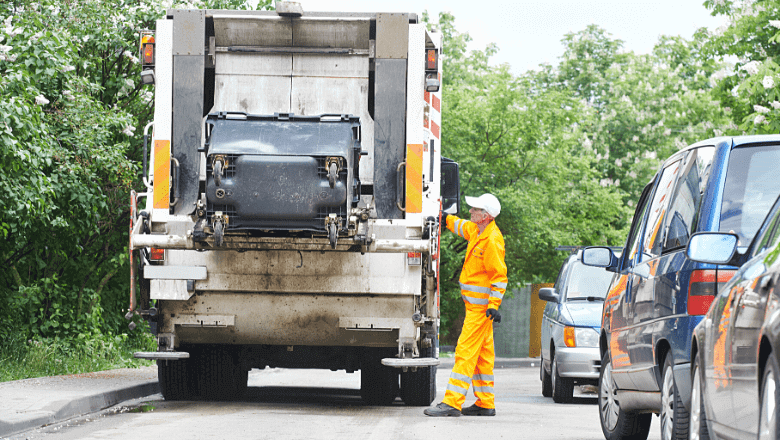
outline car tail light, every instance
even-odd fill
[[[702,315],[706,314],[719,288],[729,281],[736,271],[734,270],[694,270],[691,275],[688,290],[687,313],[690,315]]]
[[[564,342],[567,347],[576,347],[576,345],[575,328],[573,327],[568,326],[564,327]]]
[[[164,249],[156,248],[151,248],[150,257],[151,261],[164,261],[165,254],[165,250]]]

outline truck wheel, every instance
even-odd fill
[[[660,416],[661,428],[661,436],[662,440],[683,440],[688,439],[689,433],[689,414],[682,402],[681,397],[674,380],[672,361],[671,355],[667,355],[664,362],[663,375],[663,379],[661,391],[662,404]]]
[[[602,360],[602,366],[599,379],[599,412],[601,428],[606,440],[645,440],[649,433],[652,413],[639,414],[635,413],[626,413],[620,407],[617,397],[617,387],[612,377],[612,369],[609,352],[606,352]]]
[[[421,367],[414,371],[400,372],[400,392],[402,400],[409,406],[429,406],[436,399],[436,379],[437,367]],[[434,347],[420,349],[420,357],[434,357]]]
[[[543,397],[552,397],[552,380],[550,374],[548,374],[544,368],[543,359],[540,365],[540,378],[542,382],[542,393]]]
[[[199,369],[199,375],[198,379],[200,387],[201,395],[205,400],[229,400],[239,397],[237,382],[237,370],[231,351],[223,347],[213,347],[204,347],[200,353],[198,365]]]
[[[382,353],[371,350],[363,357],[361,364],[361,387],[360,392],[363,402],[369,405],[378,406],[390,405],[395,399],[398,394],[399,382],[398,371],[394,368],[385,366],[381,364],[382,357],[392,357],[390,356],[382,356]]]
[[[572,379],[561,377],[559,374],[557,357],[553,355],[552,370],[552,381],[551,379],[553,401],[557,403],[571,403],[573,396],[573,389],[574,385]]]
[[[165,400],[175,401],[176,400],[188,400],[194,398],[193,388],[190,379],[190,371],[191,363],[189,359],[182,359],[173,361],[157,360],[158,372],[158,380],[161,392]]]

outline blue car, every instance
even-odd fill
[[[585,266],[581,261],[581,250],[571,254],[563,264],[553,288],[542,288],[539,292],[539,299],[547,301],[543,316],[541,331],[541,355],[540,376],[543,396],[552,398],[557,403],[568,403],[572,401],[574,385],[597,385],[601,358],[598,345],[601,314],[604,300],[613,274],[596,267]]]
[[[780,191],[776,168],[780,161],[780,135],[715,138],[691,145],[668,158],[643,192],[638,202],[622,257],[618,259],[609,248],[586,248],[583,252],[583,263],[606,268],[615,274],[604,304],[599,347],[602,357],[599,385],[599,413],[602,430],[607,440],[645,438],[650,428],[652,413],[660,414],[661,439],[688,438],[691,385],[691,341],[693,331],[722,287],[734,274],[738,267],[696,262],[686,257],[686,247],[691,236],[698,232],[725,232],[735,235],[743,252],[752,240]]]
[[[780,433],[777,406],[780,399],[780,291],[780,200],[779,198],[746,253],[737,253],[738,237],[729,233],[700,233],[693,236],[688,246],[688,257],[699,262],[741,266],[736,274],[719,292],[704,319],[696,326],[692,343],[692,356],[691,439],[721,438],[726,439],[753,438],[775,440]]]

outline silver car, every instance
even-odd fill
[[[556,403],[567,403],[572,401],[574,385],[598,385],[600,361],[599,334],[603,302],[610,284],[613,274],[601,268],[586,266],[581,262],[581,250],[570,256],[562,266],[553,288],[541,288],[539,294],[539,298],[548,302],[544,311],[541,333],[541,357],[540,376],[542,383],[542,394],[546,397],[552,396]]]

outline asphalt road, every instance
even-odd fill
[[[576,389],[574,403],[565,405],[553,403],[551,398],[542,397],[537,367],[495,369],[497,417],[430,418],[422,414],[423,408],[406,406],[399,400],[387,407],[364,406],[359,397],[360,374],[317,370],[266,369],[250,371],[248,396],[240,402],[165,402],[159,394],[121,404],[104,411],[15,435],[10,439],[135,439],[140,438],[183,439],[408,439],[444,440],[485,438],[490,439],[554,439],[603,440],[598,420],[596,395]],[[443,396],[450,370],[443,368],[437,376],[438,403]],[[658,419],[654,416],[649,439],[660,439]],[[469,395],[465,405],[470,405],[475,399]]]

